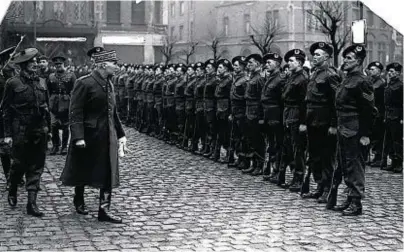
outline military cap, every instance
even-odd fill
[[[367,69],[369,69],[374,66],[375,67],[379,68],[381,70],[381,72],[384,68],[383,64],[377,61],[373,61],[375,62],[371,62],[368,66]]]
[[[189,68],[193,68],[191,69],[195,70],[195,65],[196,64],[192,63],[188,65],[187,68],[188,69]]]
[[[261,55],[257,54],[252,54],[248,56],[245,61],[247,62],[251,59],[253,59],[262,64],[263,59],[262,59]]]
[[[200,62],[198,62],[194,64],[195,71],[198,67],[199,68],[203,70],[205,68],[204,63]]]
[[[0,52],[0,62],[5,61],[6,61],[10,58],[10,54],[13,52],[16,47],[14,46],[9,48],[3,50],[3,51]]]
[[[12,62],[10,63],[18,64],[26,62],[32,59],[38,54],[38,50],[35,48],[28,48],[19,52],[12,57],[10,61]]]
[[[67,60],[66,59],[62,54],[59,54],[57,55],[52,58],[52,62],[57,63],[63,63]]]
[[[355,44],[348,47],[343,51],[342,56],[345,58],[348,53],[353,52],[357,57],[362,59],[363,60],[366,56],[366,49],[361,45],[360,45]]]
[[[289,65],[287,64],[286,64],[282,67],[282,71],[286,71],[284,70],[289,69]]]
[[[386,71],[389,71],[391,68],[398,72],[401,72],[402,70],[402,65],[400,63],[394,62],[395,63],[391,63],[386,66]]]
[[[176,65],[175,69],[180,68],[182,68],[180,69],[184,72],[186,72],[187,68],[187,66],[185,64],[181,63],[180,63]]]
[[[118,60],[116,55],[116,51],[114,50],[110,50],[112,51],[104,51],[93,53],[92,56],[94,59],[95,63],[101,63],[110,61],[115,62]]]
[[[40,61],[43,60],[47,60],[48,62],[49,58],[44,55],[42,55],[37,58],[39,62]]]
[[[267,60],[272,60],[276,61],[280,63],[282,62],[282,58],[278,53],[274,53],[270,52],[271,53],[268,53],[263,56],[263,59],[264,65]]]
[[[226,59],[221,59],[217,62],[217,66],[218,65],[222,64],[224,66],[230,71],[234,70],[233,69],[232,65],[230,61]]]
[[[205,67],[205,69],[208,65],[209,64],[213,66],[215,68],[216,68],[216,64],[214,59],[210,59],[208,60],[204,63]]]
[[[310,51],[311,55],[315,55],[314,54],[317,49],[320,49],[324,51],[330,56],[332,56],[333,52],[333,47],[329,44],[325,42],[315,42],[317,43],[313,43],[310,47]]]
[[[106,50],[102,47],[97,46],[95,47],[94,47],[87,51],[87,56],[92,57],[94,53],[99,53],[104,51]]]
[[[304,61],[306,57],[306,55],[302,50],[298,49],[293,49],[289,51],[285,54],[284,58],[285,62],[289,62],[287,61],[292,57],[296,57],[296,58]]]
[[[238,63],[245,66],[246,64],[246,58],[243,56],[237,56],[233,58],[232,61],[233,66],[235,63],[236,62],[240,62]]]

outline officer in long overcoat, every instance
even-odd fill
[[[75,193],[74,202],[77,212],[81,214],[88,214],[84,202],[84,186],[90,186],[100,189],[100,201],[98,215],[98,220],[121,224],[122,220],[109,212],[109,208],[111,203],[111,190],[119,186],[118,145],[122,146],[126,146],[126,137],[120,120],[118,116],[114,90],[111,81],[111,77],[117,69],[116,64],[117,59],[115,51],[104,51],[93,55],[94,60],[97,67],[91,74],[80,78],[75,83],[71,98],[69,124],[70,124],[71,136],[68,153],[65,166],[60,179],[64,185],[71,186],[75,186]]]

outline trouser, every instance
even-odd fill
[[[307,127],[308,139],[308,147],[309,159],[308,164],[312,172],[314,180],[324,191],[328,191],[331,186],[333,170],[335,162],[336,140],[336,136],[330,135],[328,133],[329,126],[321,126],[317,127],[309,126]]]
[[[162,103],[156,103],[155,106],[154,110],[155,122],[155,131],[157,134],[161,134],[159,133],[163,132],[163,110]]]
[[[227,150],[229,146],[229,142],[230,132],[231,134],[229,127],[228,114],[224,112],[219,113],[221,114],[218,113],[216,119],[217,139],[216,148],[220,149],[222,146]]]
[[[230,143],[230,151],[234,151],[237,155],[239,157],[243,157],[245,156],[247,151],[246,148],[245,128],[245,115],[235,117],[234,115],[231,123],[232,125],[232,129]]]
[[[59,133],[60,128],[62,131],[62,148],[66,148],[68,143],[69,135],[69,131],[68,120],[67,118],[59,119],[54,116],[56,115],[51,114],[51,118],[52,138],[52,143],[54,147],[59,147],[61,144]]]
[[[192,143],[197,145],[199,142],[200,139],[204,148],[205,142],[206,130],[206,126],[204,112],[203,110],[198,110],[200,111],[196,111],[195,118],[195,126],[192,138]]]
[[[177,131],[176,115],[176,111],[174,106],[168,106],[167,109],[167,119],[166,117],[167,124],[167,128],[170,133],[170,135],[175,135],[175,134]]]
[[[188,141],[188,139],[192,139],[194,131],[195,125],[195,114],[194,110],[190,109],[188,109],[185,113],[185,119],[184,134],[186,138],[186,141]]]
[[[303,181],[303,177],[305,172],[305,154],[304,156],[305,148],[305,135],[299,132],[299,123],[292,123],[284,126],[284,135],[282,149],[282,153],[280,171],[284,172],[287,166],[293,167],[293,179],[299,181]]]
[[[147,125],[148,131],[154,131],[156,123],[155,118],[155,111],[154,107],[155,103],[153,102],[148,102],[147,105]]]
[[[273,167],[273,172],[278,174],[281,161],[282,154],[283,134],[283,129],[281,123],[276,123],[278,124],[270,124],[269,126],[267,123],[264,127],[266,139],[268,144],[268,148],[269,160],[270,162],[274,162],[275,164]]]
[[[346,137],[337,132],[338,136],[338,163],[339,167],[342,171],[345,183],[348,189],[348,197],[355,198],[363,198],[365,189],[365,163],[362,150],[362,146],[360,144],[360,137],[357,135],[350,137]]]
[[[13,163],[11,166],[9,175],[10,183],[11,187],[15,188],[20,181],[22,176],[25,174],[26,180],[25,186],[27,191],[40,191],[40,180],[44,169],[46,153],[47,141],[47,133],[38,133],[27,134],[23,139],[13,139],[12,154]]]
[[[177,133],[179,140],[183,141],[182,140],[182,138],[184,134],[185,118],[185,109],[182,107],[176,107],[175,111],[176,115],[176,121]]]
[[[403,158],[403,132],[402,123],[401,125],[398,119],[396,120],[388,120],[386,123],[386,133],[385,146],[384,155],[383,159],[388,157],[386,156],[389,155],[393,162],[401,167],[402,166]]]
[[[247,157],[252,158],[253,161],[257,162],[258,165],[262,166],[265,160],[265,143],[261,130],[261,128],[258,122],[258,119],[250,119],[246,118],[246,129],[245,133],[247,138],[246,137],[247,149]]]
[[[214,150],[214,146],[216,141],[217,134],[216,125],[216,117],[215,110],[210,110],[206,111],[205,109],[205,113],[206,131],[206,144],[209,144],[211,148],[212,152]]]
[[[9,173],[11,165],[11,156],[8,154],[0,154],[1,161],[3,169],[4,175],[7,181],[9,180]]]
[[[133,99],[135,98],[130,98],[129,102],[129,106],[128,119],[130,123],[133,123],[135,121],[137,106],[137,100]]]
[[[374,123],[372,131],[371,142],[371,146],[372,150],[375,155],[375,160],[380,160],[381,158],[382,151],[383,145],[383,141],[385,129],[383,120],[385,119],[382,117],[377,117]]]

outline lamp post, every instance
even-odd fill
[[[37,11],[36,7],[37,3],[36,1],[33,1],[34,10],[33,14],[34,12],[34,25],[33,29],[34,37],[34,47],[36,47],[36,37],[37,39],[36,31],[37,15]]]

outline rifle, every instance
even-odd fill
[[[230,163],[231,158],[230,160],[230,155],[234,155],[231,150],[233,149],[233,144],[234,138],[233,140],[234,134],[234,118],[232,115],[231,126],[231,131],[229,141],[229,143],[227,151],[229,156],[228,160],[226,160],[228,167]]]
[[[9,63],[13,56],[16,54],[17,50],[19,50],[21,44],[23,40],[26,36],[25,34],[21,36],[20,40],[16,46],[13,51],[10,55],[10,56],[7,61],[4,65],[0,71],[2,73],[4,69]]]
[[[342,180],[342,167],[343,163],[340,145],[340,140],[337,131],[337,158],[338,156],[337,164],[333,172],[332,182],[329,194],[327,200],[326,209],[328,209],[332,210],[336,204],[337,200],[338,190],[338,188]]]
[[[386,124],[384,127],[383,141],[382,146],[382,150],[381,161],[380,168],[381,170],[384,164],[384,162],[383,159],[384,161],[385,149],[386,133],[387,130],[386,129]],[[385,110],[385,117],[382,119],[385,120],[386,118],[387,113]],[[386,161],[386,165],[387,167],[387,163]],[[387,161],[387,158],[386,159]]]

